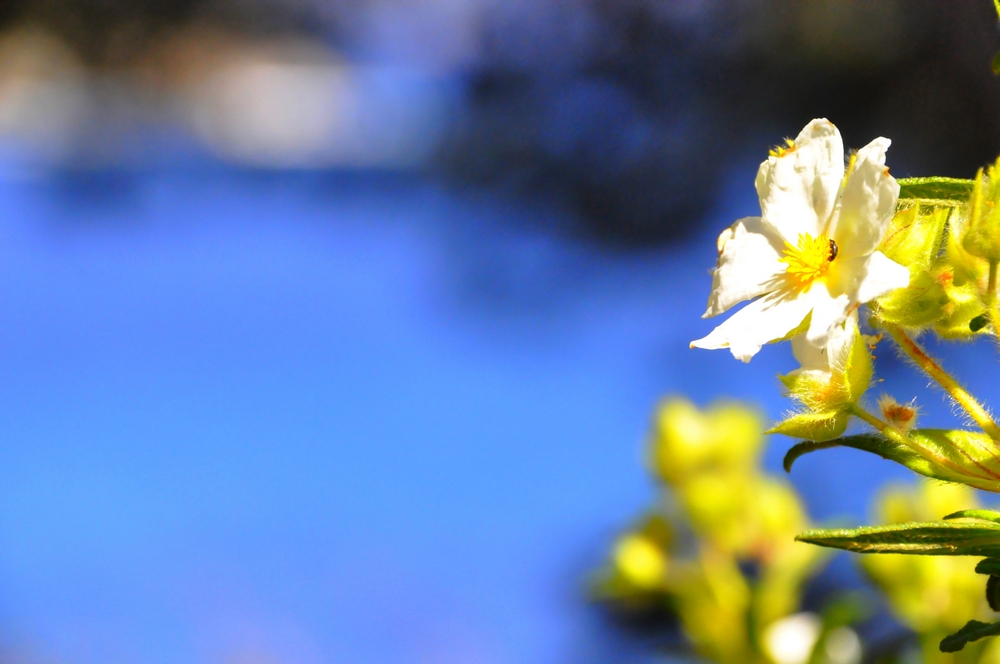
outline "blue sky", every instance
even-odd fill
[[[560,212],[483,195],[449,193],[432,184],[402,178],[300,174],[269,175],[210,167],[135,173],[79,183],[80,175],[3,181],[0,188],[0,636],[12,655],[70,662],[527,663],[624,661],[585,603],[582,580],[614,537],[654,496],[641,464],[646,427],[657,399],[681,393],[705,405],[718,395],[748,399],[774,418],[785,408],[774,375],[794,366],[787,347],[767,348],[748,366],[724,353],[688,350],[687,342],[711,328],[700,316],[708,291],[715,233],[737,217],[757,211],[749,165],[735,166],[711,216],[718,223],[686,245],[642,254],[614,255],[500,222],[507,216],[531,223]],[[909,476],[887,462],[852,451],[830,451],[801,459],[793,475],[818,519],[864,520],[875,484]],[[905,399],[914,392],[913,374],[889,356],[879,364]],[[928,419],[948,415],[939,398],[923,391]],[[766,460],[774,470],[789,441],[774,439]],[[958,353],[959,371],[973,366],[969,350]]]

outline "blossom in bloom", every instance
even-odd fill
[[[810,122],[793,141],[772,151],[759,168],[756,181],[762,216],[742,218],[721,234],[718,241],[719,257],[705,318],[721,314],[742,301],[754,300],[704,337],[691,343],[692,347],[711,349],[729,348],[735,357],[747,363],[764,344],[803,333],[810,344],[824,349],[833,333],[859,305],[909,283],[909,270],[876,251],[896,210],[899,187],[885,165],[885,153],[891,141],[880,137],[859,150],[845,179],[843,143],[838,129],[825,118]]]

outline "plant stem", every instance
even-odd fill
[[[990,262],[989,267],[987,290],[983,299],[987,312],[989,318],[993,325],[993,330],[995,335],[1000,339],[1000,316],[998,316],[997,301],[997,286],[998,266],[998,262]]]
[[[940,385],[955,402],[964,409],[973,420],[995,441],[1000,442],[1000,428],[982,405],[949,374],[934,361],[914,340],[910,338],[902,328],[892,323],[882,323],[902,349],[914,362],[921,369]]]
[[[881,433],[884,433],[887,427],[886,423],[857,404],[852,404],[850,408],[850,413],[869,424],[875,428]]]
[[[894,427],[890,426],[885,422],[855,403],[850,406],[850,413],[872,426],[884,436],[892,441],[905,446],[916,451],[922,456],[927,457],[925,450],[919,446],[915,446],[911,440],[904,434]]]

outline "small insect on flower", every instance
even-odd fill
[[[836,243],[833,239],[829,239],[829,247],[828,262],[835,260],[838,254],[838,247]]]

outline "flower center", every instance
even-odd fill
[[[798,243],[795,247],[791,243],[786,242],[785,255],[779,260],[787,265],[786,274],[796,286],[805,287],[826,274],[830,264],[837,257],[838,247],[834,241],[824,236],[814,237],[810,234],[799,234]]]

